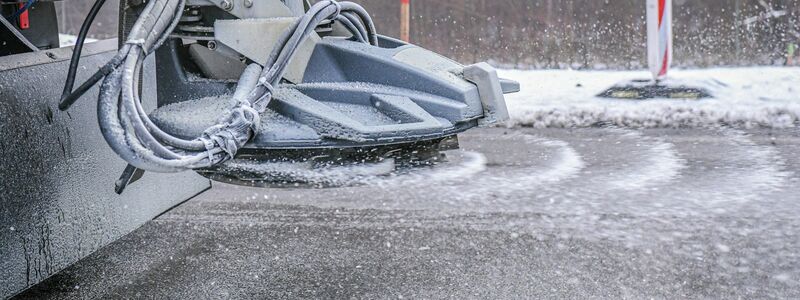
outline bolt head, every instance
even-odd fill
[[[254,3],[253,0],[244,0],[244,6],[248,8],[252,7]]]
[[[229,0],[222,0],[220,3],[220,7],[227,11],[229,11],[233,9],[233,2]]]

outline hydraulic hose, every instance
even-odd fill
[[[152,0],[146,6],[130,32],[128,39],[113,59],[96,73],[92,78],[66,97],[62,103],[67,107],[94,84],[102,79],[98,104],[98,118],[102,134],[112,149],[132,166],[144,170],[160,172],[176,172],[213,166],[233,158],[241,147],[245,145],[259,130],[260,116],[266,109],[291,60],[304,40],[325,20],[339,21],[352,33],[357,40],[377,46],[378,40],[372,20],[362,7],[352,2],[322,1],[310,7],[306,14],[296,20],[279,38],[263,68],[256,64],[249,65],[239,79],[236,90],[231,99],[232,106],[219,123],[206,129],[202,135],[194,139],[185,139],[174,136],[162,130],[152,122],[142,106],[138,89],[144,59],[166,40],[180,19],[186,0]]]
[[[80,29],[73,49],[73,53],[71,57],[67,77],[61,99],[62,101],[70,95],[74,86],[75,78],[79,61],[88,32],[92,24],[106,0],[97,0],[93,5],[89,12]],[[97,78],[92,85],[101,79]]]

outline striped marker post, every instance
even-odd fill
[[[672,59],[672,0],[647,0],[647,24],[648,64],[653,77],[656,81],[666,78]]]
[[[409,42],[410,38],[410,0],[400,0],[401,5],[400,24],[400,39],[405,42]]]

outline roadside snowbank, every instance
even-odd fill
[[[794,127],[800,125],[800,68],[764,67],[744,68],[723,68],[688,70],[675,70],[670,73],[672,80],[708,89],[716,98],[699,100],[652,99],[648,100],[622,100],[599,98],[595,96],[615,84],[635,79],[646,79],[650,76],[648,71],[584,71],[562,70],[499,70],[501,77],[521,82],[522,89],[520,93],[507,95],[506,99],[511,115],[511,125],[541,127],[585,127],[603,125],[611,125],[631,127],[683,127],[728,125],[738,127],[772,127],[777,128]]]

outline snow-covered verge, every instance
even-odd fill
[[[521,93],[505,95],[511,116],[511,125],[541,127],[585,127],[603,125],[611,125],[631,127],[684,127],[726,125],[737,127],[769,127],[778,128],[800,126],[800,68],[768,67],[750,67],[745,68],[723,68],[688,70],[673,70],[670,74],[671,81],[708,89],[715,97],[711,99],[692,100],[657,99],[643,100],[620,100],[595,97],[613,85],[635,79],[647,79],[651,75],[646,71],[585,71],[563,70],[499,70],[499,76],[514,80],[521,82]]]

